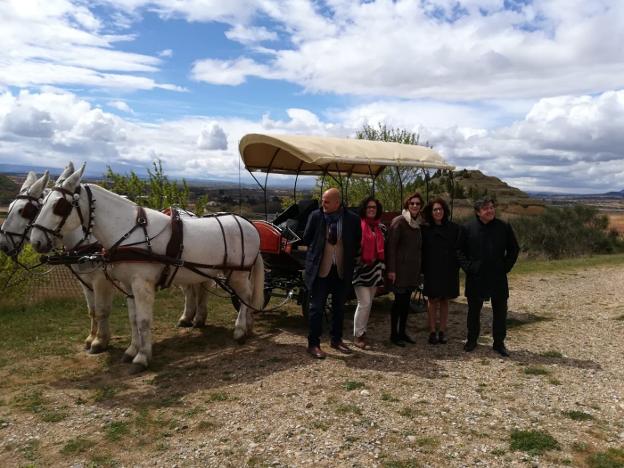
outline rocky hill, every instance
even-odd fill
[[[20,187],[12,180],[6,176],[0,174],[0,205],[5,205],[11,202],[15,197]]]
[[[460,212],[472,213],[472,201],[484,195],[490,195],[495,199],[498,207],[501,214],[511,216],[540,214],[544,208],[544,202],[531,197],[526,193],[519,189],[511,186],[502,180],[494,176],[487,175],[478,170],[464,170],[454,172],[454,181],[457,186],[455,200],[455,207]]]

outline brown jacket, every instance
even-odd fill
[[[420,284],[421,262],[421,254],[422,238],[420,226],[416,228],[411,227],[403,216],[399,215],[392,220],[389,230],[386,251],[386,273],[395,272],[397,276],[393,286],[400,288],[415,288]]]

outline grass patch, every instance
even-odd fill
[[[37,440],[30,440],[24,444],[20,446],[19,451],[23,457],[30,461],[36,460],[39,456],[40,442]]]
[[[398,414],[405,417],[409,418],[413,418],[417,416],[419,411],[415,409],[410,407],[404,407],[398,411]]]
[[[130,429],[128,423],[123,421],[117,421],[109,423],[106,427],[105,432],[106,439],[113,442],[118,441],[130,432]]]
[[[590,468],[620,468],[624,467],[624,449],[619,449],[611,448],[602,452],[597,452],[588,456],[585,461]]]
[[[612,254],[610,255],[595,255],[588,257],[580,257],[567,259],[553,260],[542,260],[520,259],[514,267],[511,273],[513,275],[517,275],[539,273],[551,273],[572,270],[585,269],[590,267],[607,266],[616,266],[624,264],[624,254]]]
[[[100,402],[105,401],[111,399],[118,393],[118,388],[111,386],[104,386],[96,389],[95,394],[93,398],[95,402]]]
[[[345,404],[343,403],[336,406],[336,413],[339,414],[350,414],[361,415],[362,413],[361,409],[356,405],[354,404]]]
[[[584,421],[593,420],[594,418],[591,414],[576,410],[572,410],[568,411],[563,411],[562,414],[568,418],[577,421]]]
[[[516,451],[523,451],[533,455],[539,455],[550,450],[559,450],[560,446],[559,442],[549,434],[543,431],[529,431],[513,430],[510,436],[510,449]]]
[[[50,410],[52,411],[43,411],[40,415],[42,421],[52,423],[59,422],[67,418],[68,414],[63,411],[56,411]]]
[[[216,393],[211,393],[208,398],[210,402],[225,401],[230,400],[229,395],[225,392],[214,392]]]
[[[60,451],[61,454],[66,455],[72,455],[84,452],[97,444],[92,440],[80,437],[77,437],[66,442],[62,449]]]
[[[421,437],[416,439],[415,443],[420,447],[425,448],[434,448],[439,446],[440,442],[437,438],[433,437]]]
[[[580,442],[576,441],[571,444],[571,449],[575,452],[582,453],[587,452],[589,451],[589,447],[587,443],[585,442]]]
[[[37,389],[28,391],[23,394],[18,395],[14,398],[12,402],[14,407],[30,412],[35,413],[39,413],[44,410],[46,403],[41,390]]]
[[[387,392],[383,392],[381,395],[381,399],[382,401],[391,402],[397,402],[400,400],[391,394]]]
[[[539,354],[540,356],[548,358],[563,358],[563,354],[561,352],[553,350],[548,350],[550,351],[546,351]]]
[[[560,380],[554,377],[550,377],[549,379],[549,383],[552,385],[560,385],[563,383]]]
[[[365,388],[365,384],[363,382],[357,381],[348,381],[343,384],[343,389],[344,387],[347,391],[351,391],[355,390]]]
[[[523,373],[527,375],[547,375],[551,373],[552,372],[547,369],[542,367],[536,366],[528,366],[523,369]]]
[[[114,467],[120,466],[120,462],[108,455],[96,455],[90,458],[90,462],[88,466],[89,468]]]
[[[216,422],[213,420],[202,420],[196,426],[198,430],[209,432],[207,431],[212,431],[220,427],[220,424]]]
[[[329,424],[324,421],[316,420],[317,421],[313,421],[311,425],[313,428],[318,429],[323,431],[327,431],[329,428],[330,427]]]

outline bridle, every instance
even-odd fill
[[[0,233],[6,236],[11,241],[12,249],[6,254],[11,258],[16,259],[25,243],[32,225],[33,220],[35,219],[41,207],[41,196],[38,198],[32,196],[27,192],[26,194],[17,196],[15,200],[27,200],[27,203],[23,207],[18,210],[18,214],[23,218],[27,220],[28,224],[26,228],[23,232],[17,232],[9,231],[0,227]],[[15,206],[13,205],[7,214],[7,220],[15,207]]]
[[[71,250],[75,250],[83,244],[90,237],[93,226],[93,214],[95,206],[91,189],[88,185],[84,186],[88,201],[88,222],[85,223],[85,219],[79,205],[81,190],[82,185],[79,185],[74,192],[70,191],[58,186],[51,189],[49,196],[54,192],[60,192],[63,196],[57,200],[53,207],[53,214],[61,217],[61,221],[55,229],[49,228],[38,223],[32,223],[30,228],[37,228],[43,232],[49,245],[52,245],[52,238],[62,239],[61,231],[72,212],[75,209],[78,215],[83,232],[83,238]],[[65,197],[70,197],[70,201]]]

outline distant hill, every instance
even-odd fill
[[[5,205],[11,202],[15,197],[20,187],[13,181],[9,178],[3,175],[0,175],[0,205]]]
[[[523,191],[508,184],[502,180],[494,176],[488,176],[478,170],[461,170],[454,173],[454,179],[456,184],[462,187],[465,198],[456,197],[454,204],[463,212],[470,213],[472,209],[472,204],[473,200],[486,194],[491,196],[495,199],[500,212],[509,215],[529,215],[538,214],[542,212],[544,208],[544,202],[531,196]]]

